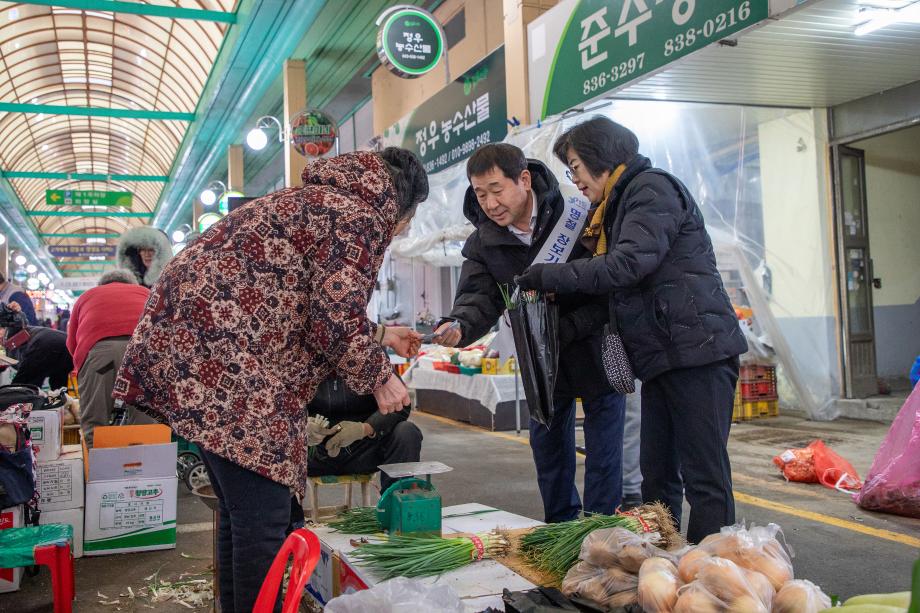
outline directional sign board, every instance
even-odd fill
[[[81,257],[104,256],[107,258],[115,258],[117,247],[116,245],[87,245],[65,245],[49,246],[48,251],[51,256],[57,258],[73,257],[77,258]]]
[[[70,190],[46,190],[46,204],[57,206],[98,206],[131,208],[133,203],[133,196],[131,192],[102,191]]]

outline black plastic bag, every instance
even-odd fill
[[[553,394],[558,373],[559,349],[559,318],[558,305],[544,294],[537,292],[516,290],[511,297],[508,311],[517,354],[517,361],[530,414],[535,421],[548,427],[551,425],[554,413]]]

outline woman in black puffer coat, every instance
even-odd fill
[[[642,380],[641,462],[643,499],[648,502],[659,500],[667,504],[679,525],[684,491],[691,508],[688,537],[693,543],[735,521],[730,466],[726,445],[731,422],[740,355],[748,349],[716,266],[713,249],[700,209],[684,185],[669,173],[652,167],[648,159],[638,154],[638,139],[630,130],[604,117],[596,117],[570,129],[557,140],[553,153],[569,167],[570,178],[595,206],[582,240],[595,256],[565,264],[532,265],[517,281],[522,288],[561,293],[608,294],[611,308],[636,375]]]

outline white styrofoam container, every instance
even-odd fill
[[[84,532],[84,508],[80,508],[52,511],[42,511],[39,521],[40,525],[55,524],[68,524],[72,526],[73,532],[73,540],[71,546],[72,553],[74,558],[79,558],[83,556]]]
[[[82,508],[84,504],[84,469],[82,450],[81,446],[67,446],[66,451],[56,460],[38,462],[35,471],[36,488],[39,493],[39,508],[45,512]]]
[[[60,408],[50,410],[37,410],[30,413],[28,420],[35,457],[38,462],[57,460],[61,454],[63,443],[63,423]]]
[[[20,590],[21,577],[23,569],[21,567],[10,569],[0,569],[0,593],[12,592]],[[0,510],[0,530],[23,527],[23,515],[21,505]]]

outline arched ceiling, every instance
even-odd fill
[[[46,2],[0,2],[0,170],[46,245],[85,243],[85,237],[65,237],[59,235],[114,234],[150,221],[186,131],[194,119],[196,107],[236,9],[237,0],[160,0],[150,8],[122,2],[60,0],[58,7]],[[47,189],[133,192],[133,208],[50,206],[44,202]],[[57,262],[62,273],[76,268],[80,263]],[[93,10],[112,6],[115,11]]]

